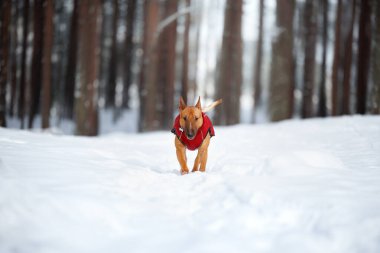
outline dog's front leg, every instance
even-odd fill
[[[205,172],[206,168],[207,161],[208,155],[208,149],[206,149],[203,153],[201,157],[200,167],[200,171],[203,172]]]
[[[206,167],[207,159],[207,149],[199,149],[198,152],[197,157],[196,157],[192,171],[193,172],[199,171],[204,172]]]
[[[198,153],[194,163],[194,166],[192,172],[198,171],[205,172],[206,168],[207,159],[208,155],[208,148],[210,141],[210,135],[207,135],[202,144],[200,148],[198,149]]]
[[[202,155],[200,150],[199,149],[194,163],[194,165],[192,171],[193,172],[194,172],[198,171],[201,159],[201,157]]]
[[[181,174],[183,175],[189,173],[189,170],[187,166],[186,149],[186,147],[176,138],[175,137],[175,142],[176,152],[177,158],[180,164],[181,170]]]

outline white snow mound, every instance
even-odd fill
[[[260,125],[241,125],[230,127],[216,127],[216,136],[211,141],[206,173],[194,173],[180,177],[174,146],[174,136],[169,131],[145,134],[113,134],[96,138],[72,137],[5,129],[0,129],[0,252],[36,253],[55,252],[303,252],[380,252],[380,116],[355,116]],[[187,158],[190,170],[196,153],[192,151]]]

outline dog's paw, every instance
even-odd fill
[[[189,170],[185,170],[181,169],[181,175],[184,175],[189,173]]]

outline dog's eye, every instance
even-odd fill
[[[185,117],[182,118],[186,121],[187,119],[186,115]]]
[[[198,117],[196,117],[195,120],[198,120]]]

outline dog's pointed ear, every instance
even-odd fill
[[[201,110],[201,108],[200,95],[198,99],[198,100],[195,106],[196,107],[200,110]]]
[[[181,95],[180,97],[179,104],[179,110],[181,111],[185,109],[187,105],[186,104],[183,99]]]

